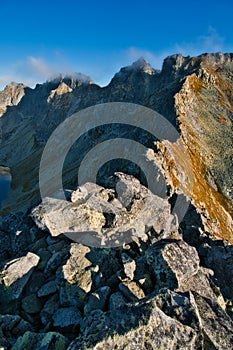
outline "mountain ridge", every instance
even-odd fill
[[[114,102],[129,102],[143,105],[160,113],[177,128],[181,136],[180,142],[187,148],[191,158],[198,190],[192,191],[187,184],[182,184],[182,175],[186,170],[179,162],[183,155],[173,145],[163,142],[157,144],[160,150],[159,154],[155,154],[155,158],[162,164],[165,174],[174,188],[180,187],[196,204],[198,209],[203,215],[204,224],[218,236],[232,240],[232,162],[231,158],[232,140],[232,124],[233,98],[232,94],[233,74],[233,54],[215,53],[217,54],[205,54],[195,57],[185,57],[179,54],[169,56],[164,61],[161,72],[154,70],[145,60],[141,58],[130,66],[121,69],[112,79],[108,86],[102,87],[95,84],[89,79],[86,83],[66,78],[55,80],[38,85],[33,89],[25,87],[20,85],[21,98],[15,100],[15,105],[9,106],[0,119],[0,126],[2,130],[0,164],[11,168],[13,178],[12,183],[13,191],[8,202],[13,194],[18,196],[18,209],[28,208],[39,200],[36,188],[38,181],[39,160],[44,146],[54,128],[74,113],[85,108],[101,103]],[[69,184],[75,173],[75,167],[70,163],[64,176]],[[16,201],[11,201],[11,205],[5,207],[17,209]],[[30,189],[28,193],[24,191],[17,194],[20,188]],[[28,166],[29,174],[21,173]],[[168,164],[173,164],[177,164],[173,168]],[[81,158],[75,162],[77,166]],[[218,152],[221,148],[221,157]],[[160,154],[162,159],[158,160]],[[226,231],[225,222],[228,227]],[[100,136],[99,141],[103,141]]]

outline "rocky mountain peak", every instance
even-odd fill
[[[133,64],[127,68],[130,70],[143,71],[143,72],[151,75],[155,74],[156,71],[155,70],[144,58],[145,57],[141,57],[136,61]]]
[[[110,84],[111,85],[119,85],[123,84],[127,81],[131,81],[132,83],[134,80],[134,84],[142,78],[142,76],[145,78],[149,76],[153,76],[157,73],[159,73],[159,71],[154,69],[143,57],[140,57],[140,58],[131,64],[131,65],[121,68],[119,72],[115,74]]]
[[[72,89],[73,89],[84,84],[92,84],[93,82],[90,77],[84,74],[75,72],[74,73],[66,74],[61,74],[54,78],[48,81],[48,83],[52,83],[57,84],[59,85],[63,83],[70,87]]]
[[[18,105],[18,104],[24,95],[26,86],[25,85],[21,83],[11,82],[11,83],[7,85],[3,91],[0,91],[0,117],[3,115],[6,110],[7,106],[13,106]]]
[[[185,57],[181,54],[177,54],[169,56],[164,60],[162,68],[162,72],[167,74],[170,75],[172,74],[173,75],[181,68],[184,63],[188,61],[190,57],[189,56]]]

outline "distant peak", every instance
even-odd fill
[[[47,82],[52,83],[60,83],[58,84],[64,83],[68,86],[72,88],[74,88],[83,84],[92,84],[93,82],[90,77],[84,74],[80,73],[74,72],[75,73],[61,74]]]
[[[22,83],[18,83],[13,81],[11,82],[10,83],[6,85],[4,90],[6,91],[10,89],[22,88],[26,88],[27,86]]]
[[[142,71],[146,73],[151,75],[155,73],[155,71],[152,67],[149,62],[146,61],[144,57],[141,57],[137,60],[130,66],[128,67],[134,70]]]
[[[150,65],[145,59],[144,57],[141,57],[138,59],[134,62],[133,62],[132,66],[136,67],[134,68],[140,68],[138,69],[142,68],[147,65]]]

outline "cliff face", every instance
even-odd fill
[[[24,211],[40,201],[38,186],[39,163],[45,144],[52,132],[61,122],[74,113],[95,104],[110,102],[130,102],[143,105],[159,112],[178,128],[181,138],[174,144],[165,141],[157,142],[155,157],[162,167],[164,172],[174,191],[181,190],[190,197],[201,214],[206,229],[216,235],[233,242],[232,211],[232,180],[233,169],[232,165],[233,133],[232,127],[233,105],[233,54],[204,54],[198,57],[184,57],[179,54],[166,58],[161,71],[154,70],[148,63],[141,59],[129,67],[123,68],[114,77],[107,87],[101,88],[82,76],[74,78],[62,78],[36,86],[35,90],[17,85],[12,88],[6,88],[0,95],[2,102],[2,116],[0,120],[1,136],[0,165],[11,167],[12,181],[12,191],[5,205],[5,211]],[[83,157],[75,151],[68,161],[64,170],[64,186],[74,184],[77,168]],[[96,143],[104,141],[103,133],[94,132],[82,143],[81,150],[90,149],[94,138]],[[193,182],[188,181],[190,166],[193,171]],[[183,155],[183,148],[190,154],[188,158]],[[132,138],[132,131],[128,130],[126,136]],[[122,131],[120,128],[114,136],[119,136]],[[145,143],[150,144],[149,138]]]
[[[13,106],[18,105],[18,104],[24,95],[25,93],[25,86],[22,84],[10,83],[12,84],[7,85],[5,89],[3,89],[5,90],[0,92],[0,117],[5,113],[8,106]]]

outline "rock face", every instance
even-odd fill
[[[0,118],[6,111],[8,106],[14,106],[18,105],[20,101],[23,97],[25,94],[26,85],[25,87],[23,84],[19,84],[15,83],[12,82],[11,84],[7,85],[5,89],[4,90],[0,92]]]

